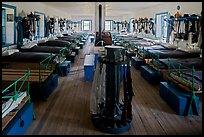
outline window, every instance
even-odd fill
[[[38,19],[36,22],[36,31],[37,29],[35,37],[36,38],[40,37],[40,21]]]
[[[163,15],[162,18],[162,29],[163,27],[162,32],[162,37],[165,38],[167,37],[167,22],[165,21],[167,17],[167,15]]]
[[[16,7],[14,6],[9,5],[5,4],[2,4],[2,43],[3,45],[1,46],[9,46],[15,44],[16,44],[16,24],[14,18],[15,20],[16,14]]]
[[[46,36],[45,35],[45,30],[46,32],[45,23],[46,23],[45,20],[45,14],[37,11],[34,11],[34,14],[39,16],[40,19],[36,21],[36,28],[37,32],[36,35],[38,38]]]
[[[106,20],[105,23],[105,30],[108,31],[112,31],[112,30],[113,26],[112,28],[113,24],[113,21],[111,20]]]
[[[6,21],[5,14],[6,16],[5,10],[6,9],[2,9],[2,47],[4,47],[6,43]]]
[[[168,12],[164,12],[166,13],[160,13],[156,14],[156,37],[164,40],[165,41],[167,34],[167,22],[165,20],[167,17]]]
[[[129,32],[133,32],[134,30],[135,29],[133,25],[134,25],[133,20],[134,22],[134,18],[131,18],[130,21]]]
[[[90,20],[82,20],[82,31],[91,31],[92,25],[92,21]]]

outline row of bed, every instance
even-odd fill
[[[120,45],[126,47],[128,57],[130,57],[132,62],[132,66],[133,66],[141,71],[141,76],[146,80],[151,83],[156,83],[167,82],[172,84],[183,91],[187,94],[192,93],[191,100],[195,99],[195,95],[198,95],[202,100],[202,60],[200,47],[194,48],[187,48],[183,49],[178,46],[171,45],[166,43],[162,43],[157,40],[146,38],[139,37],[134,35],[126,35],[114,34],[113,37],[113,43],[116,45]]]
[[[126,36],[120,35],[122,36],[117,36],[120,40],[119,44],[121,44],[122,46],[121,37],[122,37],[123,41],[129,41],[129,45],[131,48],[132,52],[136,54],[132,54],[145,61],[149,66],[153,67],[157,70],[162,71],[168,70],[168,72],[172,69],[188,69],[185,67],[192,68],[192,67],[197,71],[201,71],[202,69],[202,57],[200,57],[202,51],[198,50],[193,50],[185,51],[175,46],[169,45],[165,43],[160,43],[158,44],[153,42],[148,39],[135,37],[136,36]],[[113,42],[117,44],[119,43],[115,42]]]
[[[71,35],[66,34],[54,36],[50,38],[44,38],[40,40],[36,41],[31,41],[27,39],[24,39],[24,44],[23,44],[15,49],[7,49],[2,52],[2,105],[2,128],[3,134],[11,134],[6,129],[11,122],[9,122],[13,119],[14,115],[11,118],[11,113],[17,109],[20,110],[19,106],[23,107],[26,102],[32,102],[39,99],[47,100],[48,97],[54,90],[58,84],[58,76],[56,73],[56,69],[58,69],[61,64],[68,60],[75,48],[79,47],[79,44],[85,44],[86,40],[88,37],[87,33],[78,32]],[[52,91],[46,91],[44,87],[48,86],[48,90]],[[54,85],[55,87],[49,88]],[[36,89],[37,86],[40,90]],[[51,85],[45,85],[49,83]],[[34,118],[36,116],[33,114]]]

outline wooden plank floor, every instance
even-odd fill
[[[89,43],[82,49],[80,49],[80,54],[77,56],[74,64],[72,64],[71,72],[67,76],[63,77],[59,77],[59,83],[57,88],[52,95],[51,94],[46,102],[34,102],[34,110],[36,114],[36,120],[33,121],[26,133],[26,135],[109,135],[108,133],[104,133],[100,131],[94,127],[91,121],[90,112],[90,94],[92,82],[85,82],[83,78],[84,74],[83,66],[84,56],[90,49],[90,45]],[[140,71],[132,67],[131,69],[131,73],[133,81],[133,88],[135,96],[133,98],[132,104],[133,116],[132,125],[128,132],[121,133],[121,135],[202,135],[202,103],[200,100],[200,107],[199,116],[191,115],[193,116],[180,116],[175,113],[162,99],[159,95],[159,85],[151,85],[140,76]]]

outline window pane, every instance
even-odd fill
[[[164,32],[163,37],[166,38],[167,34],[167,22],[163,20],[164,24]],[[164,16],[164,19],[168,18],[166,17],[168,16]]]
[[[166,38],[167,34],[167,22],[165,20],[167,17],[167,13],[162,13],[164,14],[160,14],[156,15],[156,23],[157,21],[156,26],[156,37],[161,38],[161,39]]]
[[[87,21],[82,20],[82,30],[87,30],[87,31],[91,30],[91,20],[85,20]]]
[[[2,47],[4,47],[6,42],[6,22],[5,24],[6,20],[5,13],[6,15],[5,9],[2,9]]]
[[[105,30],[109,30],[108,31],[112,30],[112,21],[105,21]]]

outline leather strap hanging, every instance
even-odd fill
[[[189,20],[185,20],[184,22],[185,26],[185,29],[184,38],[182,39],[187,40],[188,40],[189,30]],[[190,17],[189,16],[188,14],[184,14],[185,19],[186,17]]]

